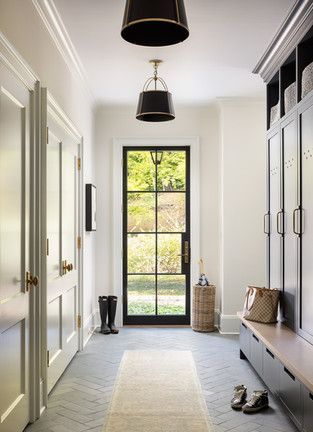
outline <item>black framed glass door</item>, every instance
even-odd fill
[[[190,156],[189,147],[125,147],[123,152],[123,308],[124,324],[190,324]]]

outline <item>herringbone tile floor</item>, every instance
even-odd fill
[[[240,412],[232,411],[229,404],[232,394],[233,386],[239,383],[245,383],[250,391],[264,386],[247,362],[239,359],[238,336],[223,336],[218,333],[204,334],[194,333],[191,329],[143,328],[123,328],[119,335],[112,335],[106,336],[99,334],[94,335],[83,352],[78,353],[51,394],[49,400],[49,406],[39,421],[25,429],[29,432],[79,432],[86,431],[101,432],[112,391],[116,375],[124,350],[149,349],[160,349],[191,350],[195,360],[209,412],[216,426],[216,432],[292,432],[297,430],[288,418],[277,400],[271,395],[270,400],[270,408],[264,412],[252,415],[245,415]]]

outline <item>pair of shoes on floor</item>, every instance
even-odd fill
[[[240,410],[245,413],[255,413],[269,407],[268,390],[254,390],[248,402],[247,399],[247,387],[243,385],[239,385],[235,386],[233,399],[231,401],[231,407],[235,410]]]
[[[117,305],[117,296],[99,296],[98,300],[100,312],[101,322],[101,326],[100,333],[105,334],[115,334],[120,333],[115,324],[115,320]],[[108,317],[108,323],[106,322]]]

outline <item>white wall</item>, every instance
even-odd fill
[[[92,103],[81,86],[81,82],[72,74],[52,40],[31,0],[0,0],[0,29],[15,48],[30,66],[39,78],[42,86],[46,87],[75,125],[84,138],[83,169],[84,182],[95,182],[94,170],[93,127],[93,120]],[[84,307],[85,339],[88,333],[88,327],[92,323],[88,321],[95,307],[95,283],[94,279],[95,253],[95,234],[84,234],[84,248],[83,252],[84,266]]]
[[[166,123],[152,124],[137,121],[134,116],[134,107],[98,107],[96,114],[96,173],[98,192],[96,267],[101,270],[96,274],[96,294],[119,293],[120,287],[113,287],[113,253],[112,210],[115,197],[112,182],[114,168],[113,163],[113,138],[164,138],[200,136],[200,161],[201,165],[200,180],[200,243],[201,255],[205,261],[209,279],[218,286],[216,307],[220,312],[221,319],[220,327],[223,332],[236,332],[238,328],[238,321],[234,316],[242,307],[245,286],[249,283],[264,284],[265,275],[264,252],[264,241],[262,230],[265,196],[265,180],[264,176],[265,156],[265,146],[264,101],[234,99],[205,107],[177,107],[175,121]]]
[[[114,167],[112,163],[113,138],[169,138],[200,137],[200,151],[201,165],[200,182],[201,188],[200,192],[201,206],[201,255],[205,261],[209,277],[211,281],[218,284],[218,247],[218,217],[217,213],[218,201],[217,181],[218,175],[218,142],[219,138],[218,121],[218,110],[216,105],[204,108],[194,107],[185,108],[181,107],[176,109],[176,120],[170,122],[155,124],[139,122],[135,119],[134,107],[99,107],[96,114],[96,166],[98,194],[97,219],[97,242],[96,265],[101,271],[96,274],[96,291],[98,295],[119,292],[119,287],[112,287],[113,266],[112,245],[113,240],[112,223],[112,211],[114,196],[112,181]]]
[[[222,298],[220,327],[223,332],[235,331],[238,323],[236,312],[242,310],[243,299],[246,287],[249,283],[258,286],[265,286],[265,247],[263,229],[263,215],[265,211],[265,159],[266,155],[265,136],[265,105],[264,101],[249,99],[251,100],[220,100],[221,124],[221,152],[220,165],[222,174],[221,181],[221,205],[220,209],[221,231],[221,255],[220,266]]]

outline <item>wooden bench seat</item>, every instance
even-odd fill
[[[310,392],[313,392],[313,346],[286,326],[280,323],[274,324],[263,324],[250,321],[243,318],[241,313],[237,313],[241,320],[286,367],[305,385]]]

